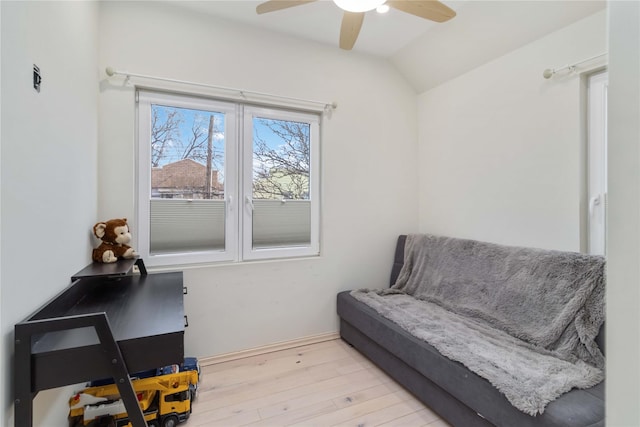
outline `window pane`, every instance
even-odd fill
[[[253,181],[252,194],[254,207],[253,214],[253,248],[262,248],[309,245],[311,240],[310,205],[310,124],[292,121],[253,117]]]
[[[225,210],[225,200],[201,200],[159,199],[150,200],[150,253],[155,254],[161,254],[181,252],[215,250],[224,250],[225,236],[224,230]]]
[[[224,165],[225,113],[182,108],[151,104],[151,189],[150,212],[150,254],[210,250],[224,250],[225,226]]]
[[[253,248],[260,248],[298,246],[308,246],[310,242],[310,230],[311,226],[310,215],[311,202],[307,200],[280,201],[263,199],[264,200],[254,200],[253,221]]]

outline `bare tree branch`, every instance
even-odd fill
[[[152,167],[158,167],[164,158],[166,152],[173,142],[178,140],[180,135],[179,128],[183,120],[180,114],[177,110],[168,110],[165,119],[160,118],[157,109],[152,109],[152,126],[151,133]]]
[[[264,125],[282,143],[275,147],[267,142],[264,136],[259,135],[258,129],[254,127],[254,157],[259,165],[254,169],[254,198],[273,198],[304,199],[308,198],[309,192],[310,152],[309,124],[281,120],[259,119],[260,124]]]

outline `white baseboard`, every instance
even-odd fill
[[[285,350],[302,346],[309,345],[331,340],[338,339],[340,336],[338,332],[333,332],[306,337],[284,342],[280,342],[250,349],[213,356],[201,358],[198,359],[201,366],[211,365],[263,354],[278,351]]]

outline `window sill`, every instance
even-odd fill
[[[312,256],[306,256],[282,258],[258,259],[254,260],[234,261],[225,261],[182,264],[176,264],[160,266],[147,267],[148,273],[193,270],[197,270],[207,268],[215,268],[238,267],[252,265],[282,263],[299,262],[314,260],[320,260],[324,257],[321,255],[316,255]]]

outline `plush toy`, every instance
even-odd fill
[[[127,245],[131,240],[131,234],[125,217],[121,219],[112,219],[105,222],[100,222],[94,225],[93,232],[96,237],[102,240],[102,244],[93,250],[92,257],[94,262],[111,263],[115,262],[120,258],[130,259],[135,257],[137,254],[134,249]]]

